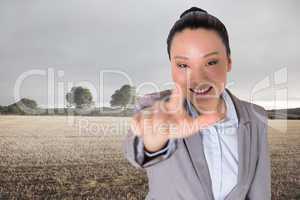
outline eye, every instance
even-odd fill
[[[218,63],[218,60],[214,60],[210,61],[206,64],[210,66],[215,65]]]
[[[186,68],[189,67],[185,64],[178,64],[176,65],[180,68]]]

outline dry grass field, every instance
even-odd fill
[[[121,148],[121,143],[128,127],[129,118],[107,117],[86,117],[46,116],[40,117],[32,116],[0,116],[0,199],[111,199],[115,200],[124,199],[144,199],[148,189],[147,180],[145,172],[132,167],[123,156]],[[269,120],[269,138],[272,156],[272,189],[273,199],[300,199],[300,121],[288,121],[286,127],[286,121],[280,120]]]

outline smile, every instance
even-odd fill
[[[212,86],[208,86],[208,87],[201,89],[194,89],[190,88],[190,91],[197,95],[205,95],[211,91],[213,87]]]

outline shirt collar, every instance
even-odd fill
[[[237,129],[239,122],[238,124],[238,119],[235,107],[231,98],[225,88],[221,95],[225,102],[226,107],[227,111],[226,114],[225,119],[220,122],[216,123],[216,125],[229,126],[235,126]],[[199,115],[196,109],[192,103],[188,100],[186,100],[187,104],[187,109],[190,114],[193,118],[197,117]]]

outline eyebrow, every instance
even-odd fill
[[[212,55],[219,54],[219,52],[217,51],[213,51],[215,52],[211,52],[201,57],[203,57],[204,58]],[[174,59],[176,59],[176,58],[188,60],[189,58],[188,57],[177,55],[179,56],[174,56]]]

